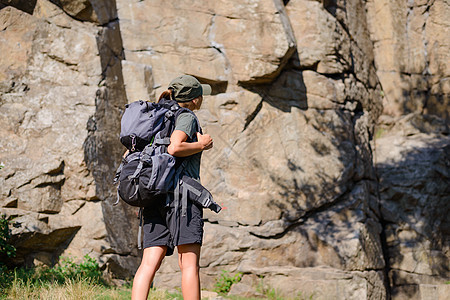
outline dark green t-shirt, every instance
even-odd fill
[[[196,134],[199,130],[195,117],[190,113],[181,113],[178,117],[175,123],[175,130],[180,130],[186,133],[188,137],[187,143],[196,140]],[[185,168],[185,173],[189,176],[197,180],[200,180],[200,168],[201,156],[202,152],[198,153],[185,158],[186,163]]]

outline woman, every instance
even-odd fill
[[[177,208],[172,205],[167,206],[161,202],[158,209],[150,209],[144,210],[144,251],[142,261],[133,281],[132,300],[146,299],[155,274],[159,268],[164,257],[173,253],[173,246],[177,246],[178,254],[178,260],[182,275],[182,292],[184,300],[200,299],[199,260],[203,234],[202,208],[188,201],[186,216],[174,213]],[[168,148],[168,153],[176,157],[184,157],[185,165],[184,173],[195,179],[199,180],[201,152],[213,148],[212,138],[207,134],[202,135],[195,116],[187,111],[179,115],[176,121],[174,130],[170,138],[170,144]],[[181,106],[193,111],[200,109],[203,99],[203,95],[211,94],[211,87],[207,85],[202,85],[194,76],[183,75],[173,79],[167,90],[162,93],[159,99],[173,99]],[[177,216],[181,219],[176,222],[172,220]],[[179,223],[179,227],[171,224]]]

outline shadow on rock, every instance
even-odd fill
[[[445,122],[437,122],[436,118],[428,116],[410,115],[403,118],[380,138],[376,140],[376,168],[380,184],[380,190],[381,212],[386,240],[390,282],[393,296],[402,294],[412,297],[419,292],[421,284],[442,284],[444,280],[450,277],[448,252],[449,246],[450,222],[448,215],[450,208],[450,149],[450,139],[447,134]]]

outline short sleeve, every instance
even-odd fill
[[[194,116],[190,113],[183,113],[178,116],[178,117],[175,123],[175,130],[180,130],[186,133],[191,140],[193,139],[196,132],[198,131],[197,126],[197,122]]]

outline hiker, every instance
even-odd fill
[[[200,289],[199,266],[200,252],[203,236],[203,211],[201,206],[189,201],[184,209],[186,213],[180,213],[181,206],[174,205],[174,201],[167,201],[163,198],[156,208],[144,208],[143,213],[144,248],[142,260],[133,280],[132,295],[132,300],[147,299],[150,287],[156,272],[159,268],[164,257],[172,254],[176,245],[178,252],[178,260],[182,275],[182,292],[184,300],[200,299]],[[182,160],[184,167],[184,174],[199,182],[200,179],[200,163],[202,151],[213,148],[213,139],[207,134],[201,134],[198,121],[195,115],[189,112],[183,112],[176,118],[174,130],[170,137],[170,143],[167,149],[168,153]],[[211,87],[200,83],[194,76],[183,75],[173,79],[167,90],[160,95],[159,102],[163,99],[174,100],[182,107],[192,111],[200,109],[203,99],[203,95],[211,94]]]

